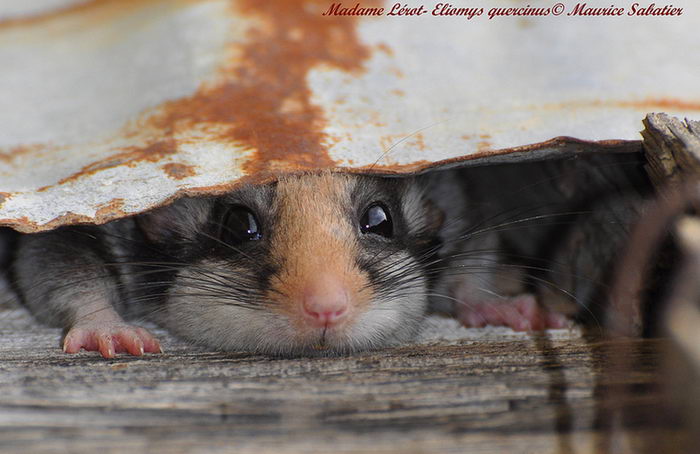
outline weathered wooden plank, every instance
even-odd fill
[[[671,440],[684,435],[678,419],[656,420],[660,403],[665,400],[657,368],[661,349],[667,342],[660,340],[624,340],[632,356],[633,371],[608,377],[605,351],[615,342],[588,339],[575,333],[555,332],[549,337],[510,334],[506,331],[463,330],[487,335],[422,343],[335,358],[270,358],[242,353],[230,354],[198,350],[159,333],[165,340],[167,354],[138,358],[123,356],[108,361],[90,352],[67,356],[58,349],[59,330],[39,327],[19,311],[4,311],[2,317],[0,356],[0,446],[4,452],[102,451],[109,452],[352,452],[621,452],[605,450],[602,416],[608,413],[607,403],[598,398],[610,385],[643,391],[621,395],[622,409],[632,419],[622,438],[643,441],[652,433],[658,440]]]

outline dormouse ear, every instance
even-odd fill
[[[194,240],[198,232],[207,227],[212,209],[213,202],[209,199],[186,198],[178,200],[167,206],[158,208],[146,213],[139,215],[136,219],[137,224],[147,239],[152,242],[159,243],[165,243],[173,241],[181,241]]]
[[[401,190],[401,204],[409,232],[414,235],[420,235],[437,236],[446,219],[445,213],[439,205],[429,197],[430,195],[426,189],[424,181],[413,178],[410,178],[402,181],[403,187]]]
[[[426,229],[429,234],[437,234],[441,229],[445,222],[446,216],[443,210],[438,207],[432,200],[426,199],[424,201],[424,207],[426,215]]]

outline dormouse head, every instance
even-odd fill
[[[436,214],[413,179],[370,177],[325,172],[283,178],[270,185],[245,187],[225,196],[206,199],[184,199],[143,216],[139,222],[147,237],[167,254],[182,262],[169,289],[161,319],[165,327],[188,339],[224,350],[249,350],[275,354],[339,353],[384,346],[406,340],[415,334],[426,310],[427,275],[424,267],[434,249],[436,235]]]

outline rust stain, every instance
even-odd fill
[[[395,77],[403,79],[405,76],[405,75],[401,69],[397,67],[392,67],[388,69]]]
[[[32,145],[24,145],[16,146],[11,148],[6,152],[0,152],[0,160],[7,163],[11,163],[13,161],[19,156],[26,154],[33,153],[41,150],[45,148],[43,145],[37,144]]]
[[[459,136],[464,140],[471,140],[477,138],[482,139],[483,143],[487,143],[486,139],[490,139],[492,136],[489,134],[482,133],[483,134],[466,134]],[[490,144],[487,145],[490,146]]]
[[[17,218],[0,218],[0,226],[6,226],[23,233],[32,233],[51,230],[65,225],[86,224],[94,224],[98,225],[130,215],[136,215],[150,210],[156,207],[165,206],[182,197],[222,195],[230,192],[241,186],[254,183],[259,184],[271,183],[275,178],[254,179],[251,177],[243,177],[233,182],[207,186],[181,189],[168,198],[151,207],[145,207],[140,210],[127,213],[123,210],[123,199],[115,199],[98,207],[94,217],[68,212],[43,224],[38,223],[25,216]]]
[[[387,56],[392,57],[394,56],[394,51],[385,43],[380,43],[376,45],[376,49],[386,54]]]
[[[290,0],[271,2],[252,0],[231,1],[232,14],[252,16],[258,25],[249,31],[246,42],[233,46],[231,61],[220,69],[221,81],[213,84],[203,84],[194,95],[163,103],[137,123],[139,130],[149,130],[149,136],[165,138],[141,147],[131,147],[84,167],[74,174],[59,180],[58,185],[117,166],[133,166],[142,161],[155,162],[176,152],[179,147],[174,134],[182,129],[203,127],[211,137],[253,151],[252,157],[242,165],[245,175],[257,175],[258,180],[276,172],[335,167],[337,163],[328,155],[328,148],[333,140],[323,132],[325,121],[322,109],[311,102],[311,92],[306,83],[306,75],[313,68],[320,65],[336,68],[355,74],[360,72],[371,53],[369,47],[360,42],[356,31],[357,17],[325,16],[321,14],[328,6],[325,0]],[[3,25],[38,24],[71,14],[107,15],[132,9],[138,5],[159,3],[164,0],[105,0],[87,2],[33,17],[5,21]],[[22,146],[8,154],[0,154],[0,159],[7,160],[27,150]],[[133,123],[124,127],[124,137],[138,135]],[[43,192],[54,185],[38,188]],[[187,4],[195,0],[177,0]]]
[[[402,135],[392,134],[382,136],[379,140],[380,146],[384,151],[381,157],[385,161],[395,154],[400,153],[401,147],[409,145],[421,151],[425,151],[427,148],[424,136],[422,133],[418,132],[418,133]]]
[[[695,101],[672,98],[647,98],[639,101],[618,101],[617,103],[613,102],[613,105],[617,104],[621,107],[629,107],[638,109],[653,110],[651,109],[672,110],[687,110],[700,111],[700,101]]]
[[[325,124],[323,110],[311,103],[311,92],[306,82],[306,74],[314,67],[323,65],[354,73],[363,70],[363,63],[370,55],[370,49],[360,42],[356,30],[356,18],[329,16],[322,16],[321,11],[328,6],[327,0],[303,1],[263,2],[255,0],[240,0],[236,5],[239,14],[256,17],[262,24],[250,30],[247,42],[236,52],[235,62],[223,69],[224,81],[212,86],[203,86],[192,96],[168,102],[163,105],[161,111],[148,120],[150,124],[168,134],[181,129],[203,124],[218,125],[213,134],[216,138],[253,151],[253,155],[242,167],[247,175],[269,173],[281,170],[317,169],[333,167],[337,164],[328,154],[328,138],[323,131]]]
[[[124,205],[124,200],[121,198],[116,198],[108,202],[97,207],[95,217],[103,219],[106,218],[115,218],[125,216],[126,214],[123,209]]]
[[[95,26],[107,21],[113,20],[117,17],[132,13],[137,9],[160,3],[169,7],[176,5],[196,2],[196,0],[179,0],[175,1],[169,0],[91,0],[87,1],[81,1],[61,7],[29,15],[0,19],[0,29],[35,27],[34,26],[46,27],[66,18],[76,18],[83,21],[85,25]]]
[[[187,177],[194,176],[196,173],[194,166],[177,163],[168,163],[161,167],[168,175],[170,177],[174,179],[179,180],[183,179]]]
[[[329,4],[324,0],[290,0],[275,2],[241,0],[234,4],[238,12],[256,18],[256,27],[249,31],[246,42],[231,48],[234,58],[220,70],[222,79],[216,83],[201,86],[194,95],[165,103],[153,114],[142,118],[162,139],[143,146],[121,149],[118,153],[83,168],[76,174],[62,180],[60,184],[116,166],[133,166],[142,161],[156,162],[177,151],[176,133],[188,128],[210,131],[214,138],[252,151],[253,159],[244,165],[245,176],[235,182],[207,187],[182,189],[169,200],[188,195],[227,192],[245,182],[270,182],[275,171],[297,172],[338,166],[327,153],[332,139],[323,132],[325,121],[322,109],[312,104],[310,88],[306,85],[306,76],[311,69],[320,66],[335,68],[352,73],[360,73],[372,50],[360,42],[356,30],[357,18],[351,17],[321,16],[321,10]],[[477,161],[502,155],[571,143],[591,144],[567,138],[561,138],[535,145],[501,150],[491,150],[490,136],[483,133],[477,146],[478,153],[465,157],[437,162],[423,160],[405,164],[380,164],[342,171],[408,174],[459,162]],[[22,231],[38,231],[74,223],[101,223],[124,216],[123,200],[117,199],[98,207],[95,217],[67,213],[40,226],[25,218],[0,221]],[[639,101],[613,101],[572,104],[567,106],[615,106],[620,107],[700,110],[700,103],[675,99],[649,99]],[[30,151],[23,146],[6,154],[0,154],[0,161]],[[608,145],[612,148],[631,148],[630,142],[618,141]],[[425,146],[421,136],[415,142],[422,150]],[[121,0],[104,0],[105,4],[116,5]],[[85,6],[93,7],[102,2],[90,1]],[[125,4],[136,5],[139,0],[127,0]],[[399,68],[392,68],[395,75],[402,77]],[[604,142],[595,142],[596,147],[606,146]]]
[[[425,141],[424,135],[421,133],[417,133],[412,136],[411,144],[412,143],[421,151],[425,151],[427,148]]]
[[[127,147],[121,152],[85,166],[75,173],[58,181],[56,185],[45,186],[36,190],[41,193],[54,186],[63,184],[100,171],[111,168],[124,165],[131,167],[135,166],[139,161],[157,162],[164,157],[171,155],[177,152],[177,142],[171,138],[158,141],[145,147]]]
[[[360,174],[393,175],[409,175],[457,165],[477,165],[502,156],[512,154],[513,162],[517,162],[517,157],[555,149],[572,148],[574,154],[591,152],[608,153],[641,153],[642,149],[641,141],[617,140],[588,141],[566,137],[557,137],[547,141],[518,147],[486,151],[435,162],[425,160],[403,165],[369,165],[358,168],[338,168],[333,171]],[[55,218],[44,224],[38,224],[27,217],[13,218],[0,218],[0,225],[10,227],[20,232],[31,233],[50,230],[64,225],[77,224],[102,224],[125,216],[128,213],[121,213],[120,210],[98,209],[99,216],[92,217],[70,213]],[[274,176],[267,175],[263,177],[244,176],[236,181],[214,185],[181,189],[164,201],[160,202],[157,206],[165,206],[182,197],[191,196],[208,196],[225,194],[247,184],[266,184],[275,180]],[[146,207],[139,211],[129,212],[128,215],[135,215],[149,210],[155,207]],[[121,206],[121,199],[117,202]]]
[[[5,192],[0,192],[0,207],[2,207],[5,201],[11,198],[13,194]]]
[[[36,223],[31,221],[27,216],[23,216],[18,218],[6,218],[0,219],[0,226],[13,228],[15,230],[24,233],[31,233],[36,232],[41,230]]]
[[[512,162],[519,162],[519,157],[528,155],[537,160],[536,155],[540,153],[555,150],[571,149],[573,154],[597,152],[602,153],[641,153],[642,149],[641,140],[612,140],[590,141],[578,139],[566,136],[560,136],[546,141],[522,146],[494,150],[490,149],[479,150],[478,152],[458,157],[437,161],[422,160],[407,164],[378,164],[368,165],[358,168],[348,168],[342,170],[349,173],[385,175],[390,174],[408,175],[425,172],[429,170],[438,170],[442,168],[450,168],[456,165],[466,166],[477,165],[490,162],[492,158],[498,158],[508,155],[512,155]]]
[[[0,225],[8,226],[22,233],[32,233],[51,230],[60,226],[68,225],[87,224],[100,224],[101,222],[96,218],[84,215],[80,215],[70,212],[57,217],[45,224],[41,225],[32,221],[27,217],[22,217],[14,219],[0,219]]]
[[[0,219],[0,225],[10,227],[22,233],[31,233],[50,230],[64,225],[87,224],[101,224],[115,219],[122,218],[130,214],[123,211],[123,199],[118,198],[98,206],[94,217],[68,212],[51,220],[45,224],[39,224],[31,220],[25,216],[13,219]]]
[[[82,170],[87,173],[93,173],[97,171],[121,165],[127,165],[132,166],[138,161],[156,162],[165,157],[173,154],[177,152],[177,142],[171,138],[167,138],[153,143],[145,147],[126,147],[123,152],[113,155],[106,159],[93,163]]]
[[[403,97],[404,95],[405,97],[405,93],[403,90],[397,89],[393,89],[395,90],[391,90],[391,93],[397,96]]]
[[[628,108],[649,111],[700,111],[700,101],[674,98],[657,98],[649,97],[644,99],[634,100],[591,100],[573,101],[543,105],[532,109],[559,110],[582,108]]]
[[[484,140],[482,140],[476,144],[477,150],[478,152],[482,152],[487,151],[492,149],[492,143],[488,141]]]
[[[417,172],[433,164],[432,162],[427,160],[419,160],[406,164],[399,164],[395,163],[389,164],[384,164],[376,163],[371,165],[367,165],[354,169],[348,169],[349,172],[354,173],[360,173],[368,171],[386,174],[411,173]]]
[[[531,20],[526,18],[519,18],[517,22],[517,24],[518,28],[523,29],[529,29],[533,27],[534,27],[535,23]]]

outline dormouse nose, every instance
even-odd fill
[[[328,327],[336,325],[343,321],[349,312],[349,298],[346,286],[336,275],[328,273],[322,273],[312,277],[307,281],[302,298],[302,311],[307,321],[315,326],[324,326]]]

